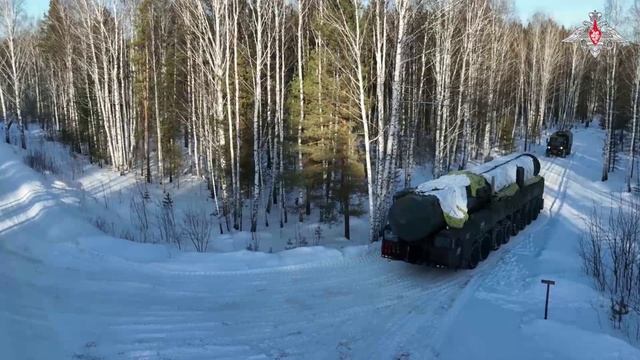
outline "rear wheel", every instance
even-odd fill
[[[512,236],[514,227],[512,223],[508,220],[507,219],[504,223],[503,232],[503,242],[501,243],[505,244],[509,242],[511,236]]]
[[[534,207],[533,212],[533,220],[535,220],[537,219],[541,209],[541,200],[536,198],[533,204]]]
[[[490,234],[485,234],[481,244],[481,260],[485,260],[488,256],[492,248],[492,240]]]
[[[493,231],[494,240],[493,245],[493,250],[498,250],[503,242],[504,231],[502,223],[498,223]]]
[[[412,264],[418,264],[421,259],[420,258],[422,251],[421,247],[416,245],[409,245],[407,248],[407,262],[411,263]]]
[[[467,267],[468,269],[472,269],[476,268],[480,260],[480,255],[481,257],[480,251],[480,247],[476,245],[471,252],[469,259],[467,263]]]
[[[534,206],[534,201],[530,201],[532,202],[527,203],[525,207],[525,221],[526,225],[528,225],[532,222],[533,218]]]
[[[518,232],[524,229],[526,225],[527,209],[528,208],[524,207],[519,211],[519,215],[517,219],[516,225],[518,228]]]
[[[510,235],[513,236],[517,235],[519,231],[519,225],[518,227],[519,221],[519,211],[516,211],[512,216],[509,225],[510,229]]]

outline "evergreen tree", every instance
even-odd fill
[[[309,74],[305,79],[306,114],[303,151],[307,158],[302,175],[308,187],[316,190],[314,196],[321,211],[321,222],[336,222],[338,213],[343,215],[345,237],[350,239],[350,227],[349,216],[361,214],[361,209],[351,202],[365,191],[364,179],[365,175],[358,137],[355,131],[359,123],[357,105],[352,101],[347,92],[344,79],[335,66],[325,59],[320,69],[321,51],[311,55],[306,67]]]

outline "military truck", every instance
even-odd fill
[[[572,132],[568,130],[560,130],[552,134],[547,141],[546,156],[554,155],[564,157],[571,154],[572,143],[573,137]]]
[[[409,189],[401,191],[395,195],[383,233],[381,248],[382,257],[414,264],[427,264],[455,268],[473,269],[493,251],[498,248],[535,219],[543,207],[544,178],[540,174],[540,161],[533,155],[526,153],[497,159],[467,171],[453,173]]]

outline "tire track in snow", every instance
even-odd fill
[[[439,276],[440,280],[435,283],[427,282],[428,287],[426,291],[415,287],[415,279],[404,276],[401,272],[389,274],[390,279],[381,278],[379,282],[375,282],[368,288],[384,286],[389,283],[395,283],[395,287],[387,287],[386,299],[372,299],[363,306],[354,306],[341,309],[330,303],[323,304],[315,303],[310,304],[307,312],[293,321],[278,324],[277,320],[290,317],[291,308],[280,306],[284,303],[283,299],[286,295],[269,299],[273,306],[269,308],[260,308],[259,311],[270,315],[267,319],[257,320],[252,318],[254,314],[237,314],[235,319],[227,326],[226,332],[234,330],[228,338],[218,338],[217,345],[244,344],[257,344],[263,353],[276,347],[283,349],[291,355],[303,348],[310,338],[301,335],[297,341],[289,337],[285,348],[282,343],[282,339],[292,334],[293,338],[311,325],[315,330],[314,337],[322,337],[335,332],[343,324],[358,318],[365,319],[372,313],[383,314],[389,310],[394,311],[397,305],[405,306],[407,302],[411,303],[413,298],[420,295],[430,298],[437,295],[451,286],[448,277]],[[170,318],[168,322],[160,322],[155,330],[153,325],[149,326],[150,343],[142,342],[138,338],[135,344],[122,344],[126,349],[124,354],[146,350],[150,345],[159,346],[155,341],[168,332],[166,339],[180,339],[184,334],[174,335],[171,325],[178,319]],[[395,297],[396,293],[405,294],[405,300],[400,304]],[[227,314],[233,317],[238,309],[229,309]],[[345,282],[351,283],[353,279],[344,279],[335,283]],[[276,287],[270,293],[276,294],[282,291]],[[356,327],[355,333],[361,333],[364,329]],[[352,293],[357,295],[360,289],[354,288]],[[298,290],[305,293],[308,289],[303,287]],[[145,328],[131,324],[133,329]],[[154,318],[159,320],[163,316],[159,314]],[[195,324],[189,323],[189,328],[198,326]],[[311,284],[306,288],[312,288],[318,284]],[[278,329],[272,329],[273,325],[278,325]],[[303,352],[300,356],[308,357]],[[219,334],[222,328],[218,326]],[[381,280],[385,285],[379,284]],[[215,329],[211,329],[215,334]]]

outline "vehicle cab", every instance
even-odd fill
[[[572,141],[572,135],[570,131],[557,131],[550,136],[547,142],[546,156],[558,156],[565,157],[571,153]]]

